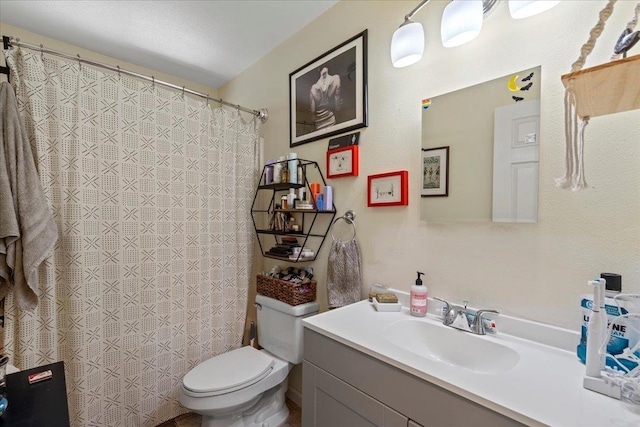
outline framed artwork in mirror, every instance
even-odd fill
[[[327,151],[326,159],[327,163],[327,178],[335,178],[351,176],[358,176],[359,168],[359,155],[358,146],[353,146],[343,147]]]
[[[422,149],[422,175],[421,196],[425,197],[439,196],[448,197],[449,166],[449,146],[441,147],[429,149]]]
[[[328,51],[293,72],[289,76],[290,108],[290,147],[296,146],[363,127],[368,126],[367,89],[367,29]]]
[[[368,176],[368,207],[395,206],[404,206],[408,205],[408,171],[398,171]]]

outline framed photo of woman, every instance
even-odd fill
[[[356,129],[368,126],[367,89],[367,30],[357,35],[337,46],[296,70],[289,75],[290,105],[290,147],[292,147]]]

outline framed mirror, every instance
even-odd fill
[[[518,71],[490,81],[424,100],[422,116],[422,152],[421,219],[428,221],[509,222],[537,222],[538,191],[541,66]],[[438,155],[446,151],[446,158]]]

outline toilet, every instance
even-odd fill
[[[285,393],[287,389],[287,377],[293,365],[302,363],[302,348],[303,334],[302,319],[318,312],[318,302],[313,302],[292,306],[283,302],[258,294],[256,298],[258,334],[259,343],[264,349],[258,350],[250,346],[243,347],[214,357],[199,364],[184,376],[180,392],[180,403],[189,410],[202,415],[202,427],[274,427],[282,425],[286,422],[289,412],[285,404]]]

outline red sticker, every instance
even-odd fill
[[[51,370],[47,370],[39,373],[33,374],[28,377],[29,384],[33,384],[39,382],[52,378],[52,372]]]

